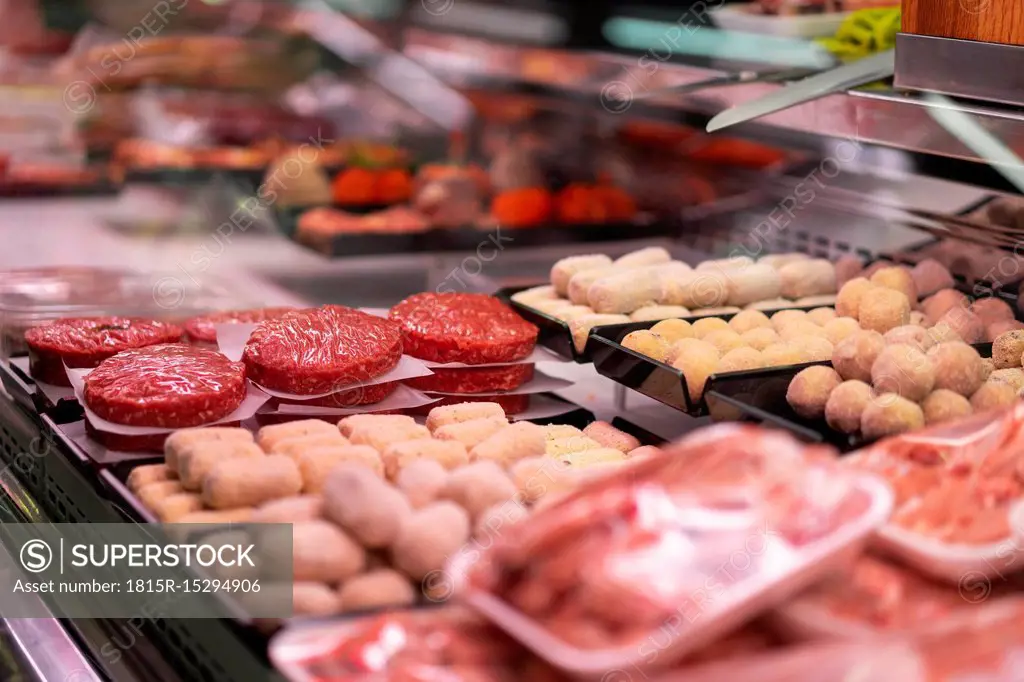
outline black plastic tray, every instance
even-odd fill
[[[122,190],[123,184],[110,181],[104,181],[86,184],[57,184],[27,183],[7,184],[0,181],[0,199],[13,199],[95,197],[115,196]]]
[[[0,381],[14,400],[32,413],[45,414],[50,416],[60,423],[80,419],[83,413],[80,405],[75,401],[61,400],[55,405],[39,390],[30,375],[12,361],[19,358],[13,358],[0,362]]]
[[[694,417],[706,416],[710,413],[705,396],[721,383],[771,371],[788,369],[795,373],[806,367],[824,363],[812,362],[784,367],[716,374],[711,375],[705,384],[704,397],[696,402],[691,399],[686,378],[680,370],[622,346],[621,341],[628,333],[653,327],[659,321],[644,321],[598,327],[591,331],[587,347],[598,373],[622,385]],[[725,320],[731,319],[732,315],[708,315],[681,318],[691,322],[706,317],[718,317]]]
[[[674,238],[680,234],[683,225],[679,221],[650,219],[627,223],[614,223],[595,225],[581,225],[549,224],[526,228],[514,228],[494,225],[468,226],[456,228],[430,228],[421,232],[405,234],[358,233],[322,236],[299,235],[297,228],[298,220],[302,213],[316,207],[278,207],[276,214],[280,230],[292,240],[328,257],[342,257],[389,254],[399,252],[425,251],[434,252],[476,251],[489,235],[501,235],[501,248],[541,247],[562,244],[583,244],[659,238]],[[332,207],[351,213],[362,214],[386,209],[390,206]]]
[[[787,402],[786,395],[790,382],[805,365],[799,366],[765,369],[747,373],[737,373],[731,376],[723,375],[705,395],[710,414],[715,421],[738,421],[751,422],[786,430],[805,441],[832,445],[842,452],[857,450],[871,442],[859,434],[844,434],[834,430],[822,419],[807,419],[797,414]],[[983,357],[992,357],[992,343],[973,345]],[[831,367],[831,362],[812,363]]]

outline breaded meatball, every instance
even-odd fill
[[[967,296],[953,289],[943,289],[923,301],[921,305],[921,309],[925,314],[932,325],[936,323],[950,310],[954,308],[968,308],[969,302]]]
[[[830,427],[843,433],[851,434],[860,430],[862,415],[868,404],[876,395],[874,389],[869,385],[861,381],[844,381],[832,391],[825,406],[825,418]]]
[[[946,389],[965,397],[970,397],[981,385],[985,378],[984,364],[978,352],[971,345],[956,341],[939,344],[928,351],[928,356],[934,364],[936,376],[934,389]]]
[[[970,307],[971,312],[978,316],[986,326],[999,322],[1007,322],[1015,320],[1015,314],[1011,307],[1003,300],[991,297],[977,299]]]
[[[939,389],[934,391],[922,402],[922,409],[926,425],[931,425],[967,416],[973,413],[973,409],[969,400],[962,395],[946,389]]]
[[[849,317],[838,317],[824,324],[823,328],[826,338],[834,345],[851,335],[861,330],[860,326],[856,319]]]
[[[807,321],[807,312],[800,310],[780,310],[770,317],[771,324],[776,331],[779,332],[788,325],[798,321],[802,322]]]
[[[403,494],[378,477],[366,466],[348,463],[339,465],[329,474],[323,490],[323,515],[346,530],[367,548],[380,548],[389,546],[397,536],[402,523],[411,512],[409,502]]]
[[[908,345],[924,352],[931,348],[934,344],[934,341],[925,328],[909,324],[903,326],[897,327],[885,333],[884,338],[885,342],[889,345],[899,344]]]
[[[884,338],[880,333],[873,331],[860,331],[846,338],[835,346],[832,357],[832,363],[834,368],[844,380],[858,380],[867,383],[871,383],[871,369],[875,361],[885,346]]]
[[[836,300],[836,311],[838,316],[859,319],[860,303],[864,295],[876,287],[868,280],[862,277],[857,277],[846,282],[839,291]]]
[[[817,362],[830,361],[832,355],[834,351],[834,346],[828,339],[816,336],[810,336],[797,339],[790,343],[799,349],[806,362]]]
[[[835,263],[837,286],[841,287],[851,280],[857,277],[863,272],[864,266],[863,261],[858,257],[850,253],[839,258]]]
[[[912,307],[917,303],[918,299],[917,289],[910,271],[906,267],[894,266],[880,269],[872,275],[869,281],[877,286],[880,286],[903,293]]]
[[[800,371],[792,380],[787,391],[786,398],[791,407],[801,416],[810,419],[817,419],[824,416],[827,402],[832,391],[842,383],[841,377],[831,368],[823,366],[813,366]]]
[[[622,346],[660,362],[667,362],[671,353],[671,345],[665,339],[649,330],[637,330],[626,335],[622,341]]]
[[[919,350],[909,345],[896,344],[884,348],[872,365],[871,374],[873,387],[880,393],[894,393],[913,401],[920,402],[932,391],[936,380],[935,366],[931,359]]]
[[[1018,399],[1018,392],[1010,384],[999,381],[987,381],[971,397],[970,402],[975,412],[981,412],[1003,408],[1015,404]]]
[[[732,317],[727,324],[737,333],[741,335],[754,329],[763,328],[772,328],[771,320],[763,312],[754,310],[743,310]]]
[[[909,323],[911,304],[908,298],[902,293],[896,290],[883,287],[877,287],[860,301],[859,322],[863,329],[884,333],[892,329]]]
[[[1022,356],[1024,356],[1024,330],[1005,332],[993,341],[992,358],[995,368],[1002,369],[1022,366]]]
[[[826,259],[813,259],[793,262],[780,268],[778,272],[781,279],[781,295],[786,298],[795,299],[811,296],[836,293],[836,275],[835,266]]]
[[[1024,330],[1024,323],[1016,320],[1001,321],[990,324],[986,328],[986,332],[984,338],[985,342],[993,342],[1001,335],[1007,332],[1018,330]]]
[[[731,351],[742,347],[743,343],[739,334],[729,329],[712,331],[704,336],[702,340],[715,346],[718,351],[720,356],[723,356]]]
[[[488,508],[496,504],[500,504],[514,498],[518,491],[509,474],[497,463],[487,460],[481,460],[450,473],[446,486],[441,494],[442,498],[454,502],[466,510],[472,519],[476,519]]]
[[[955,285],[954,279],[948,269],[936,260],[930,258],[921,261],[912,269],[911,273],[919,296],[930,296],[942,289],[951,288]]]
[[[395,482],[396,487],[404,494],[414,509],[419,509],[436,500],[440,495],[447,483],[448,471],[437,461],[430,459],[418,459],[408,464],[398,472]]]
[[[811,310],[807,314],[807,319],[816,324],[823,327],[830,321],[837,318],[837,314],[834,308],[828,307],[824,307]]]
[[[778,343],[768,346],[762,353],[762,360],[765,367],[779,367],[799,364],[807,361],[803,350],[794,344],[786,343]]]
[[[884,393],[876,397],[869,402],[862,415],[861,424],[861,432],[867,439],[874,440],[903,433],[924,427],[924,417],[922,409],[919,405],[893,393]]]
[[[763,360],[760,352],[753,348],[745,347],[741,347],[733,350],[722,356],[715,371],[720,373],[753,370],[762,367]]]
[[[391,569],[377,569],[352,578],[346,581],[339,592],[341,611],[346,613],[396,607],[411,606],[416,602],[416,592],[408,578]]]
[[[1009,368],[1005,369],[997,369],[991,373],[986,383],[1000,382],[1008,384],[1018,392],[1024,390],[1024,369],[1018,368]]]
[[[718,317],[707,317],[696,320],[692,324],[693,335],[697,338],[702,339],[711,333],[717,331],[731,331],[728,322]]]
[[[995,369],[993,361],[991,358],[982,358],[982,362],[981,364],[982,370],[981,375],[983,381],[987,381]]]
[[[688,344],[685,340],[677,344],[677,353],[672,362],[672,366],[680,370],[686,380],[690,399],[695,402],[699,402],[703,395],[705,385],[707,380],[715,371],[719,362],[720,355],[716,347],[709,343],[695,340]]]
[[[749,330],[741,335],[741,340],[743,344],[759,351],[763,351],[767,347],[780,341],[780,338],[773,328],[769,326]]]
[[[985,325],[977,315],[964,308],[952,308],[936,323],[936,327],[948,326],[957,336],[965,342],[971,344],[980,343],[985,335]]]
[[[404,521],[398,537],[391,548],[391,555],[395,567],[414,580],[421,580],[431,573],[443,569],[449,557],[453,556],[471,536],[471,522],[465,510],[458,505],[450,502],[437,502],[415,512]]]
[[[817,337],[826,338],[826,334],[823,328],[807,320],[798,320],[785,325],[779,330],[779,334],[784,342],[790,342],[810,337]]]
[[[688,322],[684,320],[674,319],[670,319],[659,322],[649,329],[650,331],[672,344],[685,338],[693,338],[695,335],[692,325]]]

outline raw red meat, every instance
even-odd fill
[[[184,325],[186,334],[189,341],[194,344],[208,344],[215,345],[217,341],[215,325],[226,323],[255,323],[280,317],[295,309],[286,307],[269,308],[227,311],[218,312],[196,317],[189,320]]]
[[[108,358],[122,351],[158,344],[174,343],[181,339],[182,329],[177,325],[150,319],[115,317],[65,319],[30,329],[24,335],[30,354],[30,373],[40,382],[63,386],[71,386],[63,367],[80,368],[93,368]]]
[[[104,361],[86,377],[84,391],[85,404],[99,417],[118,424],[164,428],[179,428],[199,426],[219,420],[232,413],[243,401],[247,390],[244,364],[231,361],[220,353],[183,344],[167,344],[126,351]]]
[[[347,408],[378,403],[393,394],[399,386],[401,382],[387,382],[384,383],[358,387],[353,389],[332,394],[323,397],[306,400],[276,399],[279,403],[308,405],[339,408]]]
[[[406,380],[407,385],[419,390],[430,392],[468,394],[492,393],[516,389],[533,378],[535,365],[531,364],[510,365],[475,368],[433,368],[433,375]]]
[[[87,435],[93,440],[110,450],[122,452],[151,452],[164,453],[164,443],[169,433],[146,435],[127,435],[98,431],[86,418],[85,423]],[[241,426],[241,422],[221,423],[217,426],[232,427]]]
[[[390,317],[401,325],[405,352],[414,357],[440,363],[459,362],[468,364],[509,363],[525,358],[534,350],[538,334],[537,327],[521,318],[511,308],[492,296],[466,293],[421,293],[405,299],[390,310]]]
[[[530,395],[482,395],[464,396],[442,396],[434,395],[430,397],[441,399],[423,407],[421,413],[425,414],[436,407],[472,402],[493,402],[501,405],[506,415],[515,415],[526,411],[530,404]]]
[[[280,318],[265,321],[256,328],[246,346],[243,357],[250,377],[256,383],[271,389],[298,395],[308,395],[343,390],[347,385],[376,378],[392,370],[398,363],[402,354],[402,336],[399,326],[391,321],[342,306],[331,305],[320,308],[295,311]]]

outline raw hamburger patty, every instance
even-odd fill
[[[250,378],[255,382],[270,389],[298,395],[307,395],[343,390],[347,385],[376,378],[392,370],[399,362],[403,349],[400,329],[394,322],[346,307],[333,305],[314,309],[294,311],[282,317],[260,323],[248,341],[243,357]]]
[[[244,364],[232,362],[219,352],[178,344],[166,344],[125,351],[104,361],[86,377],[84,391],[85,404],[99,417],[118,424],[164,428],[179,428],[205,425],[225,417],[238,408],[247,393]]]
[[[521,318],[510,308],[494,297],[481,294],[455,293],[422,293],[410,297],[391,308],[390,317],[401,325],[405,352],[414,357],[440,363],[457,362],[468,364],[479,364],[513,362],[529,355],[534,349],[538,334],[537,327]]]
[[[493,366],[474,368],[432,368],[433,375],[406,380],[406,384],[415,389],[431,392],[467,394],[492,393],[516,389],[533,378],[535,365],[531,364],[519,364],[517,365]]]
[[[147,435],[129,435],[110,433],[96,430],[86,418],[85,422],[86,433],[91,439],[110,450],[124,452],[151,452],[164,453],[164,441],[171,434],[167,433]],[[217,425],[227,427],[239,427],[241,422],[231,422]]]
[[[184,326],[187,337],[190,342],[198,344],[217,344],[215,325],[227,323],[257,323],[265,320],[278,318],[294,310],[293,308],[281,307],[218,312],[196,317],[187,321]]]
[[[323,397],[306,400],[277,399],[279,403],[294,404],[341,408],[347,408],[378,403],[390,396],[396,391],[401,383],[396,381],[359,387],[346,391],[331,394]]]
[[[30,351],[30,373],[40,382],[69,387],[69,382],[63,365],[73,368],[88,368],[95,367],[108,358],[122,351],[158,344],[180,342],[183,330],[177,325],[148,319],[116,317],[82,318],[58,320],[50,324],[32,328],[25,333],[25,339]]]

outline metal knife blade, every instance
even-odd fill
[[[814,75],[784,87],[765,97],[738,105],[715,116],[707,125],[707,131],[712,132],[789,108],[830,94],[892,76],[894,72],[895,50],[889,50],[825,72]]]
[[[645,92],[635,96],[636,100],[658,97],[688,94],[694,92],[711,88],[757,82],[782,82],[818,73],[822,71],[806,68],[795,68],[782,70],[762,71],[742,71],[732,74]]]

